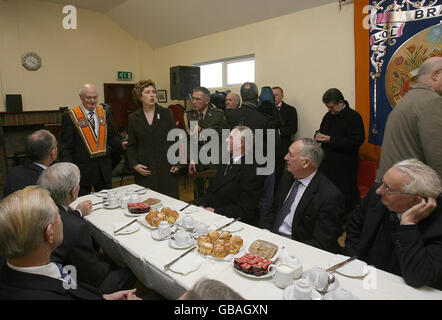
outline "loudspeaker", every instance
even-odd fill
[[[171,100],[182,100],[191,98],[192,89],[200,86],[200,67],[186,66],[176,66],[170,68],[170,80]]]
[[[6,111],[9,112],[22,112],[22,98],[21,94],[6,94]]]

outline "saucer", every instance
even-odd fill
[[[159,241],[166,240],[170,238],[171,234],[172,233],[175,232],[176,228],[171,227],[171,233],[166,236],[167,237],[160,237],[159,234],[159,229],[154,229],[156,230],[152,231],[151,235],[153,239]]]
[[[325,294],[323,300],[339,300],[334,298],[333,297],[333,293],[331,292],[329,292]],[[348,300],[359,300],[359,298],[352,294],[352,299],[345,299]]]
[[[360,278],[365,277],[368,273],[367,263],[363,261],[356,259],[347,263],[341,267],[336,269],[335,271],[340,274],[350,277],[355,278]],[[346,260],[349,257],[342,255],[338,254],[333,256],[329,262],[330,267],[331,266]]]
[[[175,240],[169,239],[168,242],[169,246],[175,249],[185,249],[190,247],[196,244],[194,240],[192,240],[188,243],[183,245],[180,245],[176,244]]]
[[[103,206],[103,208],[108,209],[114,209],[120,207],[120,204],[119,203],[112,205],[106,205],[106,203],[104,203]]]
[[[284,289],[283,296],[284,300],[298,300],[293,298],[292,299],[291,293],[295,286],[294,284],[289,286]],[[322,296],[321,295],[317,290],[313,289],[312,288],[311,299],[312,300],[322,300]]]

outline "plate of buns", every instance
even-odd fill
[[[229,261],[236,255],[243,251],[246,247],[243,239],[239,236],[232,236],[231,232],[227,231],[223,231],[209,230],[207,235],[198,236],[197,241],[198,253],[203,256],[207,258],[211,258],[217,260]]]
[[[145,226],[152,229],[157,229],[161,221],[168,221],[171,226],[175,224],[179,217],[179,215],[177,211],[172,209],[168,207],[164,207],[160,210],[150,210],[148,214],[138,217],[138,221]]]

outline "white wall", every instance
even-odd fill
[[[319,125],[326,109],[322,103],[322,95],[328,88],[335,87],[340,89],[353,108],[355,99],[353,17],[353,3],[342,7],[342,11],[338,11],[337,4],[327,5],[302,11],[277,18],[218,33],[154,50],[154,58],[157,65],[156,80],[158,89],[168,89],[168,96],[170,92],[169,68],[178,65],[192,65],[196,63],[255,53],[256,69],[256,82],[259,88],[263,86],[280,86],[284,89],[285,101],[297,108],[299,120],[298,137],[311,137]],[[239,93],[239,89],[234,87],[232,91]],[[150,76],[143,72],[142,77]]]
[[[78,92],[84,82],[91,82],[97,85],[102,93],[103,83],[116,83],[116,71],[133,71],[135,81],[140,78],[140,64],[145,61],[141,58],[140,52],[148,51],[149,47],[145,43],[141,44],[104,14],[88,10],[77,9],[77,30],[65,30],[62,25],[63,18],[62,5],[32,0],[15,0],[13,1],[0,1],[0,93],[2,97],[0,101],[0,111],[5,111],[5,94],[23,94],[23,111],[57,109],[61,106],[74,106],[79,103]],[[36,71],[27,71],[21,64],[21,56],[28,51],[36,52],[42,58],[42,67]],[[100,94],[100,102],[104,101],[104,95]]]

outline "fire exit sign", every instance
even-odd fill
[[[120,71],[118,71],[117,74],[117,80],[132,80],[132,72]]]

